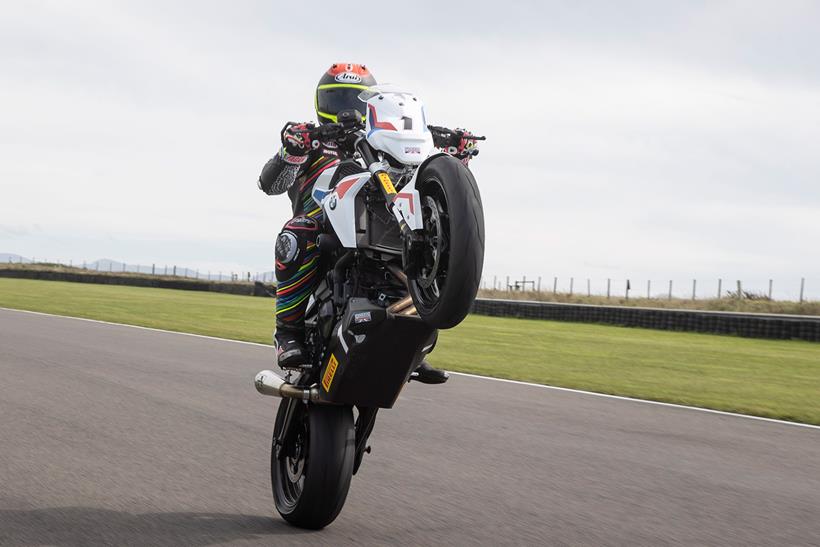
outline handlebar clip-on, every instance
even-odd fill
[[[337,122],[329,123],[318,126],[311,132],[312,142],[312,146],[316,149],[319,145],[320,141],[338,141],[343,140],[350,134],[364,127],[361,113],[355,109],[348,109],[339,112],[337,115]]]

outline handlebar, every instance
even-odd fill
[[[309,124],[303,134],[311,145],[311,147],[316,148],[324,141],[339,141],[365,128],[364,122],[359,117],[353,118],[352,117],[342,122],[336,122],[328,123],[316,126]],[[447,139],[453,139],[457,142],[462,140],[469,141],[482,141],[486,140],[486,136],[473,135],[463,130],[459,129],[455,130],[439,126],[427,125],[428,128],[435,136]],[[291,125],[299,125],[293,122],[288,122],[286,128]]]
[[[477,141],[481,141],[486,140],[486,136],[472,135],[463,130],[453,130],[445,127],[428,125],[428,129],[433,133],[446,138],[455,137],[458,139]]]

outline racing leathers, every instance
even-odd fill
[[[318,283],[319,253],[317,246],[317,237],[321,233],[324,219],[322,210],[312,196],[313,186],[322,172],[338,164],[345,154],[332,143],[325,143],[315,149],[288,142],[283,135],[285,144],[277,155],[265,164],[259,178],[259,188],[269,195],[288,193],[292,203],[293,218],[286,222],[276,241],[275,250],[275,270],[277,281],[276,320],[277,332],[276,340],[279,363],[287,365],[289,361],[299,360],[303,357],[304,317],[309,298]]]

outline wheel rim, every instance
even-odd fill
[[[419,296],[425,306],[433,307],[438,303],[447,275],[447,266],[449,258],[449,220],[444,191],[440,182],[436,180],[430,180],[425,186],[425,194],[422,200],[422,216],[424,220],[425,237],[423,242],[422,261],[417,278],[414,282],[417,286]]]
[[[308,432],[306,424],[307,416],[303,414],[300,420],[300,424],[291,441],[281,448],[284,453],[284,457],[278,458],[278,488],[281,495],[281,501],[289,508],[294,507],[298,502],[303,490],[305,479],[305,470],[308,453]]]

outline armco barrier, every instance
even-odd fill
[[[471,312],[480,315],[606,324],[667,330],[725,334],[756,338],[795,339],[810,341],[820,341],[820,317],[771,314],[756,314],[731,312],[589,305],[526,301],[485,299],[476,299]]]

